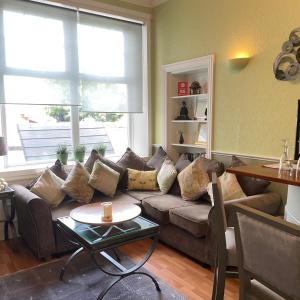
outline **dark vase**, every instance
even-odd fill
[[[184,143],[184,139],[182,133],[180,133],[179,143],[182,144]]]

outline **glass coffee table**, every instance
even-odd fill
[[[60,276],[60,280],[63,280],[64,273],[71,262],[79,253],[85,251],[89,254],[96,265],[106,274],[117,277],[99,294],[97,299],[99,300],[103,298],[109,290],[111,288],[122,279],[135,274],[144,275],[150,277],[155,285],[157,291],[161,291],[158,282],[149,274],[142,271],[138,271],[146,262],[152,254],[158,242],[159,230],[159,225],[152,222],[140,216],[132,220],[112,225],[94,225],[77,222],[72,218],[67,216],[57,219],[57,224],[63,231],[71,243],[75,244],[80,247],[69,257],[61,271]],[[132,267],[128,268],[122,265],[121,260],[116,249],[123,245],[144,239],[151,239],[152,242],[147,252],[142,260]],[[106,269],[99,262],[98,257],[101,256],[118,270],[114,272]],[[107,253],[107,250],[111,250],[115,254],[116,258]]]

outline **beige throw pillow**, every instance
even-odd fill
[[[78,162],[75,165],[72,169],[65,182],[62,187],[62,188],[68,195],[76,200],[81,203],[89,203],[91,200],[93,196],[94,192],[93,188],[88,184],[89,178],[89,174],[87,170]]]
[[[235,174],[224,172],[223,175],[218,178],[220,185],[222,193],[222,196],[224,201],[242,198],[246,196],[243,191],[237,179]]]
[[[196,200],[202,195],[206,193],[207,188],[209,181],[209,177],[205,169],[203,162],[199,158],[194,161],[182,171],[177,176],[181,192],[181,195],[184,200]]]
[[[173,163],[170,159],[166,158],[163,163],[157,175],[157,182],[161,191],[164,194],[168,193],[168,192],[172,186],[177,176],[177,172],[175,167]]]
[[[92,172],[88,183],[94,188],[98,190],[104,194],[108,196],[113,197],[116,191],[117,186],[119,179],[120,174],[119,173],[103,163],[99,160],[96,160],[94,164]]]
[[[46,201],[51,207],[55,207],[59,205],[63,200],[65,196],[65,194],[62,190],[61,188],[64,183],[64,180],[63,180],[54,174],[51,170],[47,168],[48,169],[44,170],[40,177],[39,177],[37,181],[31,189],[32,192],[40,197]]]

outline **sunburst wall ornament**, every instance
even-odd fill
[[[300,73],[300,26],[291,31],[288,41],[285,41],[282,46],[282,51],[277,57],[273,65],[273,71],[276,79],[284,81],[289,81],[296,80]]]

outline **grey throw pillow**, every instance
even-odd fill
[[[127,187],[128,181],[128,174],[127,170],[128,168],[141,171],[149,171],[155,169],[150,167],[146,164],[145,160],[136,154],[128,147],[124,154],[116,164],[126,170],[124,175],[119,184],[119,188],[124,189]]]
[[[176,168],[177,174],[178,174],[188,166],[192,163],[191,162],[184,153],[179,158],[175,165],[175,170]],[[168,193],[173,195],[180,196],[181,194],[181,192],[179,184],[177,177],[173,184],[171,188]]]
[[[147,165],[148,166],[151,168],[155,169],[159,172],[164,162],[167,157],[167,154],[161,146],[156,150],[156,151],[154,155],[148,160]]]
[[[126,170],[120,166],[119,166],[114,162],[100,155],[99,154],[96,150],[92,150],[89,157],[86,162],[84,166],[90,174],[91,172],[92,174],[94,163],[98,160],[102,162],[104,164],[120,174],[120,179],[122,178]]]
[[[67,180],[66,179],[68,175],[68,174],[64,166],[61,162],[61,161],[57,159],[54,164],[54,165],[50,167],[50,169],[55,175],[63,180]],[[39,175],[28,184],[26,186],[27,189],[31,190],[31,189],[35,184],[37,182],[41,175]]]
[[[249,177],[240,175],[236,175],[238,181],[244,193],[248,196],[250,196],[263,193],[267,187],[270,183],[271,182],[265,180],[259,179],[253,177]],[[232,156],[232,162],[231,167],[245,166],[246,164],[236,156]]]

